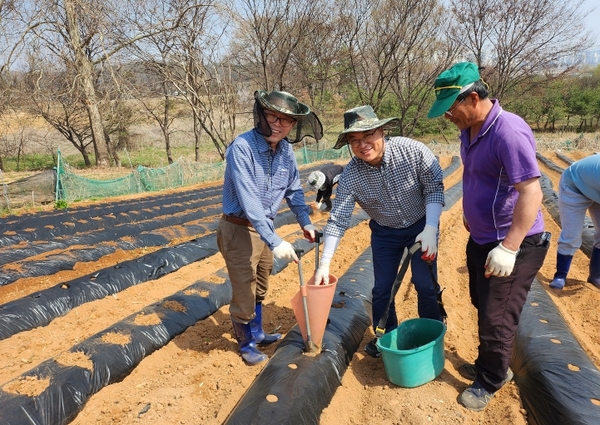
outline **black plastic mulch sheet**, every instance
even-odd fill
[[[350,362],[371,322],[371,292],[373,284],[372,254],[370,248],[361,255],[344,275],[339,278],[322,344],[322,352],[316,355],[304,353],[304,342],[297,324],[279,344],[274,354],[226,420],[226,425],[276,424],[280,425],[287,424],[318,424],[321,412],[330,402]]]
[[[592,363],[560,314],[546,291],[539,282],[535,280],[522,313],[515,340],[511,364],[524,406],[527,411],[527,420],[530,425],[598,425],[600,421],[600,372]]]
[[[5,339],[19,332],[48,324],[55,318],[63,315],[79,305],[117,293],[131,286],[144,282],[157,279],[186,265],[217,253],[216,234],[212,233],[202,238],[151,253],[137,259],[127,261],[83,277],[59,284],[47,289],[7,303],[0,306],[0,339]]]
[[[593,364],[573,334],[544,288],[539,282],[535,279],[523,310],[515,340],[511,364],[524,406],[528,413],[528,423],[535,425],[595,425],[600,423],[600,372]],[[542,174],[540,182],[544,196],[543,203],[555,222],[560,226],[560,218],[557,193],[547,175]],[[583,240],[581,250],[590,257],[593,246],[593,224],[587,216],[581,233]],[[538,153],[538,159],[555,172],[562,173],[564,169]],[[553,235],[553,240],[557,243],[559,235]],[[569,159],[565,157],[563,161],[569,163]]]
[[[444,194],[445,200],[445,204],[442,211],[447,211],[457,202],[462,198],[463,193],[462,184],[462,180],[458,182],[453,186],[445,190]]]
[[[462,185],[462,179],[453,186],[445,189],[444,195],[445,199],[445,204],[442,211],[447,211],[457,202],[461,199],[463,194]],[[460,167],[461,163],[459,156],[453,156],[451,162],[449,166],[443,170],[444,178],[448,177],[451,174]]]
[[[133,223],[112,227],[91,233],[83,233],[58,238],[43,243],[42,240],[29,242],[27,246],[22,248],[5,248],[0,254],[0,264],[6,265],[14,263],[20,266],[18,271],[14,271],[14,264],[9,268],[0,266],[0,286],[11,283],[21,278],[41,276],[57,273],[62,270],[71,270],[77,262],[95,261],[119,249],[128,250],[145,247],[167,246],[171,239],[164,236],[165,227],[171,237],[189,237],[215,230],[219,217],[214,216],[220,209],[214,206],[211,210],[192,213],[158,217],[154,220]],[[51,250],[64,250],[59,254],[51,255],[42,260],[29,260],[29,258]],[[86,248],[68,249],[76,246],[86,246]],[[206,217],[211,217],[210,221],[206,221]],[[199,220],[204,222],[200,224]]]
[[[228,280],[222,285],[200,281],[156,304],[147,307],[71,348],[70,353],[82,353],[91,362],[92,368],[69,365],[64,365],[53,359],[48,360],[0,388],[1,424],[6,425],[47,425],[66,424],[75,417],[89,398],[105,386],[122,380],[148,355],[167,344],[171,339],[193,325],[199,320],[205,319],[230,302],[231,296],[231,286]],[[22,395],[9,392],[11,385],[27,379],[40,380],[49,379],[49,386],[37,396]],[[139,325],[135,323],[140,314],[157,319],[155,325]],[[115,335],[127,340],[123,343],[109,343]]]
[[[549,159],[544,156],[540,153],[536,151],[536,156],[539,161],[552,170],[560,174],[564,171],[564,168],[557,165]]]
[[[146,327],[131,327],[132,316],[71,349],[71,352],[81,352],[89,356],[94,364],[93,371],[77,367],[65,367],[52,360],[47,361],[18,378],[23,380],[27,376],[50,379],[50,386],[40,395],[33,397],[22,396],[0,391],[0,402],[3,412],[8,412],[7,424],[62,424],[75,416],[89,396],[104,386],[121,379],[129,373],[144,356],[163,345],[196,321],[213,313],[230,299],[230,291],[223,297],[220,291],[225,285],[220,285],[214,294],[214,288],[198,288],[201,292],[208,291],[207,299],[220,298],[209,313],[193,311],[196,319],[178,317],[171,322],[170,315],[164,315],[163,324],[170,323],[174,326],[152,327],[150,333]],[[365,264],[359,271],[360,277],[352,277],[347,273],[338,285],[338,293],[333,303],[343,307],[332,310],[324,341],[324,351],[318,358],[329,375],[325,391],[326,398],[320,403],[325,405],[305,406],[297,411],[301,416],[308,412],[316,419],[329,400],[340,382],[344,371],[357,348],[370,321],[369,307],[363,304],[370,303],[370,288],[372,284],[372,273],[366,272],[370,267],[370,251],[360,257]],[[288,336],[281,345],[282,353],[289,344],[293,357],[298,349],[301,357],[304,345],[297,326]],[[110,332],[132,335],[131,342],[123,346],[99,343],[98,338]],[[315,362],[304,363],[305,376],[312,376],[306,382],[314,383],[315,379],[324,375],[322,371],[316,373],[311,369]],[[290,211],[291,218],[282,213],[276,218],[275,227],[295,221]],[[368,218],[361,209],[353,220],[357,223]],[[181,291],[168,299],[186,299],[185,291]],[[350,284],[343,292],[339,292],[347,277]],[[121,277],[111,272],[112,278],[122,281]],[[194,305],[189,305],[189,310],[195,310]],[[278,354],[279,358],[285,358],[284,354]],[[113,268],[119,271],[122,265]],[[357,290],[351,285],[360,285]],[[72,286],[63,284],[67,289]],[[149,308],[152,310],[161,306]],[[284,409],[289,412],[289,406]]]
[[[216,285],[206,282],[199,282],[121,321],[72,348],[71,353],[82,352],[94,366],[90,369],[74,366],[65,366],[52,359],[45,362],[9,382],[4,384],[3,388],[10,388],[12,384],[22,380],[33,379],[50,379],[50,384],[40,395],[31,397],[0,390],[0,402],[3,424],[18,425],[34,424],[45,425],[65,424],[75,417],[90,396],[99,391],[102,387],[121,380],[131,372],[144,357],[165,345],[174,337],[198,321],[210,316],[222,306],[229,303],[231,298],[231,287],[228,279],[223,285]],[[149,315],[156,313],[161,319],[159,324],[152,326],[135,325],[135,320],[140,314]],[[104,343],[102,337],[109,334],[128,335],[129,341],[126,345]],[[179,308],[174,310],[166,307],[169,301],[178,303]],[[123,277],[117,272],[112,277],[120,281]],[[221,272],[217,274],[225,279],[226,274]],[[284,222],[286,218],[282,216],[279,221]],[[360,217],[353,222],[359,223]]]
[[[143,282],[157,279],[184,266],[218,253],[215,231],[203,237],[171,247],[165,248],[136,259],[123,262],[119,264],[70,281],[61,283],[55,286],[19,299],[0,305],[0,340],[5,339],[19,332],[48,324],[55,318],[64,315],[74,308],[87,302],[103,298]],[[295,215],[288,209],[277,216],[274,225],[278,227],[295,222]],[[313,248],[313,244],[299,240],[294,243],[302,245],[307,252]],[[273,270],[279,271],[288,264],[277,263]],[[353,219],[355,224],[357,219]]]
[[[0,221],[0,248],[27,241],[51,240],[58,237],[112,228],[128,224],[137,223],[163,216],[166,217],[183,212],[193,213],[194,210],[199,210],[200,217],[207,214],[199,209],[220,204],[221,200],[221,186],[212,188],[204,188],[200,191],[196,189],[189,192],[152,196],[145,198],[103,203],[87,207],[80,207],[8,217]]]
[[[567,166],[571,165],[574,161],[575,162],[574,160],[561,153],[557,152],[556,154],[558,158],[565,162]]]
[[[221,199],[221,185],[211,187],[130,200],[73,209],[40,213],[0,219],[0,286],[9,284],[21,278],[42,276],[73,269],[76,263],[95,261],[118,250],[132,250],[137,248],[166,246],[173,239],[194,238],[216,230],[222,212]],[[34,258],[50,251],[61,251],[41,259]],[[280,215],[289,209],[283,203],[280,208]],[[301,172],[307,175],[313,167]]]
[[[451,164],[450,162],[449,166],[444,169],[443,170],[443,177],[446,178],[459,168],[461,164],[461,161],[459,156],[453,156],[451,159]]]

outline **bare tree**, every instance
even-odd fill
[[[482,76],[490,83],[492,94],[501,100],[512,87],[536,87],[561,74],[556,72],[561,59],[581,52],[592,46],[590,32],[581,32],[581,22],[583,18],[583,0],[450,0],[450,10],[455,26],[449,33],[449,37],[464,47],[468,52],[466,59],[473,61],[483,68]],[[570,72],[577,62],[564,67],[562,74]],[[539,79],[540,74],[547,78]]]
[[[171,135],[174,131],[173,126],[176,117],[173,110],[175,105],[175,95],[176,91],[174,87],[164,76],[167,72],[164,68],[167,66],[165,61],[156,61],[152,59],[142,62],[135,72],[131,72],[129,80],[135,80],[129,83],[125,89],[128,95],[137,100],[146,112],[159,126],[163,137],[168,164],[173,163],[173,157],[171,143]],[[144,70],[140,73],[140,68]]]
[[[294,75],[295,71],[292,66],[292,57],[305,38],[310,34],[315,32],[322,21],[321,17],[327,12],[326,6],[327,2],[320,0],[307,0],[303,1],[289,0],[239,0],[231,7],[235,22],[238,26],[232,43],[231,56],[235,62],[237,70],[244,79],[251,81],[255,87],[259,87],[268,91],[275,89],[297,92],[300,88]]]
[[[43,51],[52,54],[64,63],[70,62],[76,71],[73,84],[79,85],[83,94],[82,100],[87,112],[96,155],[96,164],[102,166],[109,165],[110,142],[99,106],[97,79],[99,68],[108,66],[108,60],[127,47],[155,34],[171,31],[181,24],[182,17],[199,6],[195,1],[184,2],[181,8],[169,9],[164,7],[164,2],[157,0],[151,0],[127,2],[115,2],[111,0],[38,0],[31,3],[41,16],[31,27],[31,33],[38,41]],[[168,11],[169,15],[160,21],[155,18],[157,11]]]
[[[402,135],[411,135],[418,123],[424,116],[431,103],[433,83],[438,74],[449,66],[459,52],[459,48],[445,37],[445,31],[447,27],[447,20],[441,3],[437,0],[413,0],[402,2],[390,1],[385,3],[385,7],[376,16],[375,22],[382,20],[381,24],[393,25],[401,31],[397,35],[400,40],[400,44],[395,45],[395,49],[389,53],[393,59],[391,65],[390,91],[395,95],[396,105],[401,124],[400,131]]]
[[[186,99],[192,110],[193,128],[195,139],[195,159],[199,162],[201,153],[200,149],[202,132],[208,136],[222,159],[227,145],[233,138],[236,128],[236,115],[238,102],[237,90],[230,64],[224,60],[224,36],[228,28],[222,16],[218,14],[216,9],[198,9],[187,17],[186,24],[173,33],[176,41],[175,48],[170,52],[168,69],[172,71],[166,76],[169,80]]]
[[[13,105],[13,100],[18,91],[14,89],[14,82],[9,70],[21,50],[25,47],[24,39],[25,35],[30,28],[30,21],[21,17],[19,10],[21,3],[17,0],[0,0],[0,114],[4,115]],[[0,154],[0,169],[3,169],[3,165],[2,156],[6,154],[7,149],[1,149]],[[2,137],[5,142],[10,138],[9,129],[10,128],[7,124],[6,131],[6,136]]]
[[[324,7],[321,12],[315,15],[312,30],[301,39],[291,58],[297,83],[302,87],[307,87],[312,106],[318,111],[325,107],[324,103],[327,99],[326,93],[338,90],[337,83],[348,70],[348,56],[341,36],[342,30],[337,12],[333,7]]]
[[[230,65],[223,59],[227,40],[225,36],[228,28],[229,13],[209,0],[201,7],[196,7],[181,19],[179,27],[167,33],[158,34],[147,38],[144,43],[132,47],[131,52],[143,62],[161,84],[168,85],[168,89],[163,90],[163,106],[167,108],[169,92],[186,101],[191,111],[196,162],[201,159],[202,135],[207,136],[223,160],[225,148],[234,135],[236,126],[237,91]],[[167,3],[170,9],[183,9],[187,0],[173,0]],[[169,121],[164,113],[161,118],[163,125]]]
[[[348,78],[352,85],[352,91],[356,93],[357,103],[362,104],[370,104],[377,111],[384,97],[388,91],[390,76],[390,65],[392,58],[388,53],[394,50],[394,44],[400,41],[395,38],[395,34],[385,32],[383,28],[378,28],[371,17],[380,8],[382,0],[340,0],[339,4],[342,39],[348,52],[350,71]]]
[[[136,114],[133,108],[131,100],[124,94],[121,74],[110,67],[111,73],[104,78],[106,81],[99,86],[103,89],[98,92],[99,96],[99,106],[104,122],[104,135],[109,151],[110,155],[114,160],[117,167],[121,166],[121,160],[118,152],[128,147],[129,141],[129,128],[139,119],[139,114]]]
[[[353,88],[360,103],[372,105],[374,109],[378,110],[393,91],[400,101],[406,100],[402,106],[406,111],[415,93],[422,92],[424,85],[432,82],[432,74],[447,62],[448,50],[439,40],[439,31],[438,26],[442,23],[440,6],[437,0],[408,0],[400,2],[391,0],[345,0],[340,9],[344,40],[349,52]],[[411,80],[404,80],[410,76]]]
[[[28,83],[25,87],[29,100],[27,110],[34,116],[41,116],[51,126],[55,129],[81,153],[86,166],[92,166],[88,149],[92,143],[92,139],[87,112],[81,99],[82,95],[79,87],[71,85],[75,69],[65,71],[54,68],[49,64],[30,58],[30,70],[28,74]]]
[[[12,0],[0,0],[0,75],[5,76],[10,67],[14,62],[26,44],[25,38],[28,32],[36,25],[35,21],[37,17],[35,14],[23,14],[21,9],[25,6],[26,1]]]

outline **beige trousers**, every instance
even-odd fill
[[[266,244],[262,241],[259,235],[253,227],[235,224],[221,219],[217,231],[217,243],[220,251],[225,261],[232,288],[232,299],[230,305],[230,312],[233,322],[247,323],[255,317],[255,305],[265,299],[268,290],[269,278],[273,268],[273,254]]]

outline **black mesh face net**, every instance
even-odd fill
[[[255,101],[253,110],[254,120],[255,127],[260,134],[266,137],[270,137],[272,133],[270,126],[267,121],[265,116],[264,109],[257,100]]]
[[[297,120],[296,123],[286,138],[289,143],[295,143],[299,142],[306,137],[311,137],[317,140],[321,139],[323,135],[323,126],[315,113],[311,112],[309,114],[300,116],[289,115],[293,118]],[[255,127],[259,133],[268,138],[272,133],[270,126],[267,122],[263,107],[255,96],[255,101],[253,111]]]

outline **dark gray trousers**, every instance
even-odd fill
[[[513,271],[509,277],[484,277],[485,265],[488,253],[500,243],[498,242],[482,245],[477,244],[470,237],[466,249],[471,301],[478,311],[478,326],[479,342],[478,357],[475,362],[477,373],[477,380],[487,391],[494,392],[501,387],[507,371],[511,357],[514,338],[524,304],[534,278],[542,265],[548,250],[548,243],[542,243],[542,233],[525,238],[518,253]]]

